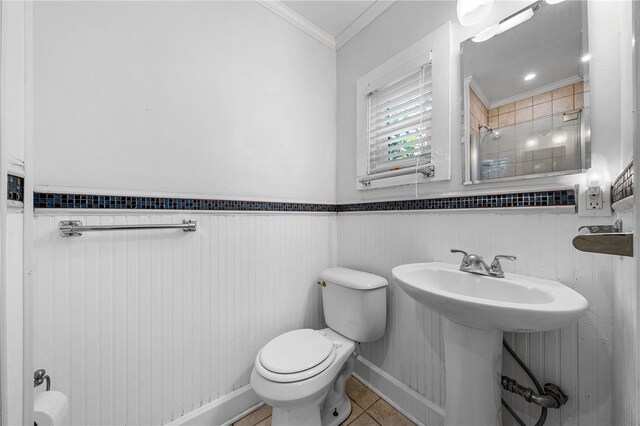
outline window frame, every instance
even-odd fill
[[[452,115],[451,76],[453,53],[451,42],[451,23],[448,22],[428,35],[366,74],[357,81],[357,103],[356,136],[357,140],[356,161],[356,190],[363,190],[446,180],[450,180],[451,168],[451,129]],[[428,178],[421,173],[414,173],[370,181],[369,186],[359,182],[358,178],[367,177],[369,168],[368,96],[371,92],[392,82],[428,63],[430,59],[433,86],[431,160],[435,170],[434,176]]]

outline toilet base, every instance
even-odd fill
[[[322,426],[336,426],[338,425],[348,418],[351,412],[352,408],[350,399],[345,395],[344,399],[341,402],[337,407],[324,409],[321,414],[321,422]],[[333,415],[337,411],[337,416]]]

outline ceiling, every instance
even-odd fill
[[[374,0],[360,0],[356,1],[348,0],[339,1],[333,0],[326,1],[314,0],[289,0],[281,2],[319,28],[335,38],[339,35],[371,6],[377,1]]]

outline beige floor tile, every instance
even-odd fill
[[[415,424],[389,404],[384,399],[380,399],[370,407],[367,412],[371,417],[383,426],[404,426],[415,425]]]
[[[352,423],[356,418],[362,414],[364,410],[358,405],[355,401],[351,400],[351,408],[352,406],[351,412],[348,418],[342,423],[341,424],[342,426],[346,426]]]
[[[358,417],[354,422],[352,422],[350,426],[379,426],[379,423],[378,423],[370,416],[366,413],[364,413]]]
[[[256,425],[254,426],[271,426],[272,422],[272,418],[271,416],[263,420]]]
[[[249,414],[243,418],[236,422],[235,422],[233,426],[254,426],[258,424],[265,426],[261,422],[266,419],[270,417],[272,413],[272,407],[268,405],[265,405]],[[270,425],[270,419],[269,422]]]
[[[361,407],[365,410],[368,408],[379,399],[378,395],[373,392],[365,386],[359,381],[353,377],[351,377],[347,380],[346,387],[346,391],[347,395]]]

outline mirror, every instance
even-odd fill
[[[587,2],[571,1],[549,4],[541,0],[520,11],[461,43],[461,68],[464,115],[464,138],[465,184],[523,179],[584,172],[590,166],[589,137],[589,100],[587,25]]]

